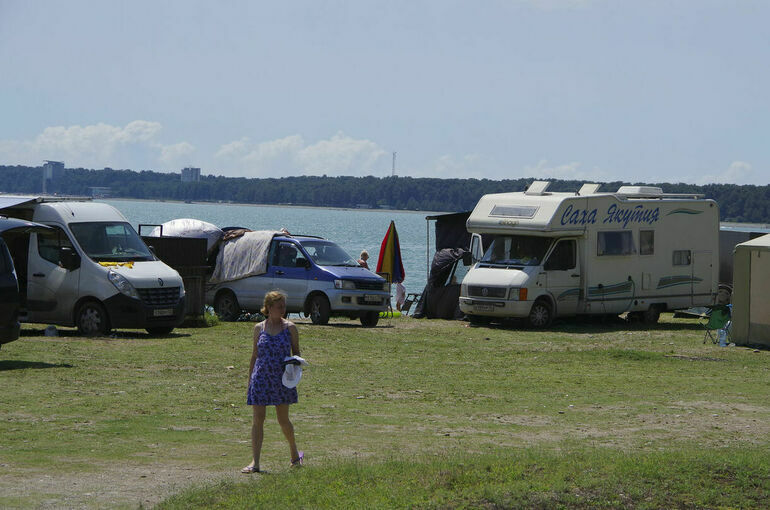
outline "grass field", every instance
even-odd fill
[[[512,327],[468,327],[465,322],[400,319],[383,320],[376,329],[362,329],[357,322],[341,320],[319,328],[297,319],[303,356],[311,362],[299,387],[300,401],[291,411],[300,448],[306,452],[306,466],[300,470],[288,469],[289,454],[272,410],[268,412],[262,461],[266,474],[243,476],[238,470],[250,460],[249,433],[251,414],[244,402],[253,323],[228,323],[205,329],[180,329],[168,338],[152,338],[140,331],[124,331],[111,338],[88,339],[62,328],[59,338],[42,336],[43,326],[24,326],[22,338],[0,349],[0,506],[5,507],[188,507],[426,508],[764,508],[770,503],[770,352],[704,344],[698,324],[665,316],[653,329],[616,322],[564,321],[544,332]]]

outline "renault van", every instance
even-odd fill
[[[183,321],[185,289],[179,274],[154,256],[123,215],[112,206],[87,200],[52,197],[0,196],[0,214],[44,224],[52,228],[45,232],[34,232],[17,235],[7,243],[15,264],[20,287],[21,301],[19,321],[77,327],[83,335],[106,335],[114,328],[146,329],[150,334],[168,334]]]

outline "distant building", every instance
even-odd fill
[[[196,182],[200,181],[200,168],[190,167],[184,167],[181,172],[181,182]]]
[[[42,193],[44,194],[57,191],[58,184],[62,179],[64,172],[64,162],[45,160],[45,164],[43,166],[43,172]]]
[[[96,198],[103,198],[111,196],[111,187],[88,187],[91,197]]]

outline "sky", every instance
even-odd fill
[[[396,175],[418,177],[513,179],[527,177],[601,181],[769,184],[770,171],[770,2],[763,0],[484,0],[480,1],[426,0],[156,1],[0,0],[0,164],[39,166],[45,160],[63,160],[67,168],[109,168],[177,172],[187,166],[200,167],[203,174],[254,177],[305,175],[389,176]]]

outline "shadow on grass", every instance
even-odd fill
[[[145,331],[121,330],[113,330],[108,336],[95,336],[91,337],[81,334],[75,329],[57,329],[57,335],[48,337],[49,339],[64,338],[79,338],[100,340],[143,339],[167,339],[184,338],[192,336],[192,333],[182,332],[175,330],[170,333],[162,335],[158,334],[151,334]],[[20,337],[45,337],[45,329],[22,329]]]
[[[0,372],[5,371],[21,369],[36,369],[59,368],[72,368],[74,365],[66,364],[56,364],[41,362],[17,360],[0,360]]]
[[[546,328],[533,328],[523,320],[508,320],[503,322],[484,325],[476,325],[471,327],[485,327],[494,329],[538,331],[577,334],[591,334],[621,331],[690,331],[703,333],[703,328],[698,322],[667,322],[652,324],[646,324],[638,322],[630,322],[619,317],[587,316],[560,320],[555,320],[553,324]]]

